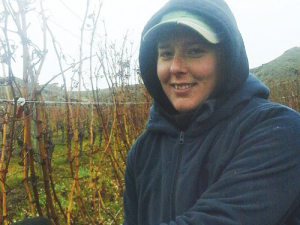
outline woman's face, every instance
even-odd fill
[[[158,51],[157,72],[159,80],[166,95],[173,105],[175,109],[181,113],[191,111],[197,108],[209,98],[213,92],[216,86],[218,74],[217,73],[218,57],[217,48],[213,45],[208,43],[195,33],[189,29],[184,29],[177,31],[164,34],[158,41]]]

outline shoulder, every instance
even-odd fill
[[[241,112],[240,121],[241,126],[239,126],[241,134],[241,139],[244,144],[246,142],[251,143],[252,148],[259,146],[264,149],[269,149],[267,152],[274,154],[287,155],[298,157],[300,149],[300,138],[298,138],[300,131],[300,114],[296,111],[284,105],[257,98],[250,101],[245,110]]]
[[[241,151],[246,150],[250,150],[258,147],[265,149],[263,152],[272,152],[273,155],[280,152],[283,154],[290,153],[295,154],[299,154],[300,146],[300,138],[298,138],[300,131],[300,114],[294,110],[281,104],[272,102],[265,99],[255,97],[249,101],[242,104],[230,117],[227,121],[223,139],[225,136],[230,143],[235,143],[236,147]]]
[[[151,137],[151,133],[147,128],[135,141],[132,146],[129,152],[128,151],[127,160],[128,161],[134,162],[139,155],[142,154],[143,151],[145,151],[146,147],[150,143],[152,138]]]
[[[282,122],[292,121],[296,124],[294,125],[299,125],[300,121],[300,115],[298,112],[291,108],[281,104],[267,100],[259,98],[253,98],[249,103],[245,109],[245,111],[251,114],[252,116],[257,118],[257,120],[269,120],[267,119],[273,120],[275,119]]]

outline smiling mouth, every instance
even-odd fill
[[[192,87],[194,85],[190,84],[185,84],[181,85],[175,84],[173,85],[176,90],[184,90]]]

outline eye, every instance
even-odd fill
[[[202,56],[205,52],[205,50],[199,46],[192,46],[194,47],[190,47],[187,51],[187,55],[191,57],[198,57]]]
[[[168,49],[160,49],[159,48],[158,53],[159,58],[165,59],[169,59],[173,57],[174,54],[173,51],[172,51]]]

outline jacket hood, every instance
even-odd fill
[[[176,111],[162,89],[160,82],[157,75],[157,44],[155,39],[143,40],[143,37],[147,31],[160,22],[161,19],[165,14],[175,10],[185,10],[199,15],[216,31],[221,40],[219,44],[223,52],[224,64],[221,71],[221,78],[218,85],[218,93],[221,93],[222,99],[227,98],[238,88],[245,82],[249,74],[249,66],[244,44],[243,40],[238,28],[234,17],[231,11],[227,5],[223,0],[170,0],[167,4],[160,9],[157,13],[153,15],[144,28],[141,36],[141,40],[139,56],[139,62],[142,79],[148,91],[156,103],[157,104],[166,111],[171,114],[175,114]],[[218,94],[215,98],[219,98]]]

